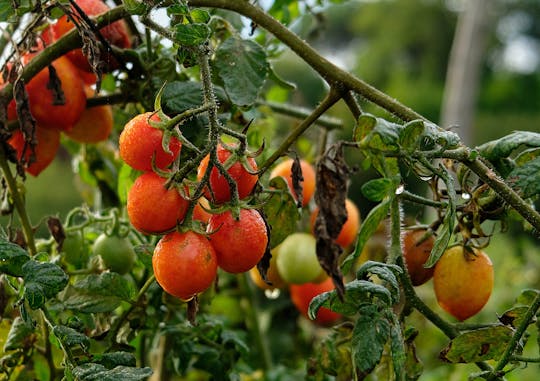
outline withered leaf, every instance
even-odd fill
[[[59,252],[60,250],[61,252],[63,243],[66,237],[66,235],[61,222],[57,217],[49,217],[47,220],[47,226],[50,232],[54,239],[57,243],[57,248]]]
[[[303,204],[303,185],[304,179],[298,155],[295,155],[291,168],[292,178],[293,189],[296,196],[297,204],[297,208],[301,208]]]
[[[197,296],[195,296],[187,302],[187,316],[188,320],[193,326],[197,325],[196,321],[196,317],[199,309],[199,301]]]
[[[265,223],[268,239],[264,254],[260,261],[257,264],[257,268],[262,278],[267,284],[271,285],[267,277],[267,273],[270,266],[270,261],[272,257],[271,250],[270,238],[271,232],[271,227],[268,223],[266,216],[261,208],[259,212]]]
[[[49,76],[49,80],[47,84],[47,89],[51,90],[53,98],[53,105],[63,105],[67,102],[63,90],[61,81],[56,72],[56,70],[53,65],[48,65]]]

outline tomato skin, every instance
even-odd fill
[[[254,267],[260,260],[264,254],[268,243],[268,238],[266,224],[259,212],[253,209],[241,209],[239,219],[235,220],[231,211],[212,215],[207,226],[207,232],[210,233],[209,239],[217,254],[218,265],[225,271],[231,273],[239,273],[247,271]]]
[[[79,230],[73,232],[67,233],[62,245],[62,254],[63,260],[67,263],[72,265],[76,268],[80,269],[85,267],[88,261],[89,257],[89,249],[87,244],[84,239],[82,232]]]
[[[206,211],[205,208],[210,210],[210,207],[209,203],[207,199],[203,197],[201,197],[198,201],[194,208],[193,213],[193,219],[202,222],[202,223],[207,224],[212,214]]]
[[[493,265],[489,257],[482,251],[474,248],[472,253],[463,246],[455,246],[446,250],[435,266],[433,279],[436,298],[441,307],[457,319],[461,321],[465,320],[479,312],[487,302],[492,292],[494,281]]]
[[[211,286],[217,276],[217,260],[215,251],[206,237],[191,231],[180,233],[176,231],[163,236],[156,246],[152,259],[154,273],[157,281],[166,292],[183,300],[188,300],[197,294],[202,292]]]
[[[278,271],[284,281],[288,283],[297,284],[301,284],[315,282],[326,274],[319,263],[316,252],[316,239],[311,234],[305,233],[293,233],[287,237],[278,247],[278,253],[276,263]]]
[[[256,285],[260,288],[265,290],[267,289],[272,290],[278,288],[282,288],[286,286],[286,282],[281,277],[277,268],[277,264],[276,264],[278,252],[277,248],[272,249],[272,257],[270,261],[269,267],[267,271],[267,278],[271,285],[267,284],[262,278],[257,267],[254,267],[249,270],[249,274],[252,281]]]
[[[230,166],[227,170],[229,174],[237,184],[239,198],[243,199],[250,195],[258,180],[258,176],[249,173],[238,160]],[[220,174],[217,168],[213,167],[211,171],[209,182],[212,193],[206,187],[205,192],[205,196],[208,200],[212,200],[216,204],[221,204],[231,200],[231,195],[228,182],[225,177]],[[221,145],[217,145],[217,157],[219,162],[224,164],[231,155],[231,152]],[[209,154],[200,162],[197,172],[197,178],[199,181],[203,178],[209,163]],[[252,158],[246,159],[253,171],[257,170],[256,161]]]
[[[306,161],[301,159],[300,161],[300,165],[302,172],[303,182],[301,182],[302,188],[302,206],[304,207],[309,203],[313,196],[315,191],[316,176],[314,167]],[[297,200],[297,196],[294,190],[292,175],[292,171],[293,159],[287,159],[276,166],[271,172],[270,179],[279,176],[283,177],[287,183],[290,191],[295,200]]]
[[[102,257],[103,262],[108,269],[119,274],[127,274],[132,268],[136,259],[136,255],[131,243],[127,238],[114,235],[110,236],[103,233],[98,236],[93,245],[93,253]]]
[[[127,196],[127,211],[129,219],[134,228],[145,234],[158,234],[169,230],[175,227],[178,222],[183,220],[187,212],[190,202],[183,198],[175,188],[167,189],[165,187],[167,180],[152,172],[146,172],[137,178],[130,189]]]
[[[76,68],[66,57],[61,57],[52,62],[52,64],[60,81],[65,100],[64,104],[55,105],[52,91],[47,87],[49,83],[49,71],[48,67],[42,70],[33,77],[25,86],[28,96],[30,111],[37,124],[44,128],[65,131],[70,130],[80,118],[86,106],[86,98],[83,83],[79,76]],[[17,119],[17,115],[15,102],[13,99],[8,106],[8,120],[13,120]],[[28,62],[33,55],[25,55],[22,60]]]
[[[421,229],[419,230],[408,230],[402,234],[403,250],[403,255],[406,267],[410,277],[413,286],[418,286],[424,284],[433,277],[434,267],[430,268],[425,268],[424,266],[432,251],[435,240],[433,235],[428,236],[424,241],[420,242],[426,233],[426,229]]]
[[[35,161],[26,168],[26,172],[36,177],[46,168],[51,164],[55,157],[60,145],[60,132],[56,130],[46,129],[36,125],[35,135],[37,142],[35,149]],[[16,150],[18,159],[21,160],[25,143],[23,135],[21,131],[15,131],[9,140],[9,144]],[[25,152],[25,158],[28,160],[31,154],[28,146]]]
[[[118,20],[100,29],[101,36],[110,44],[119,48],[127,48],[131,47],[131,43],[127,26],[124,20]],[[43,32],[46,42],[54,42],[75,27],[69,19],[66,14],[58,19],[56,23]],[[106,4],[99,0],[77,0],[77,4],[81,9],[85,13],[89,16],[96,16],[111,9]],[[78,68],[87,72],[92,72],[92,69],[87,59],[80,48],[68,52],[67,56]],[[112,54],[103,53],[100,58],[104,65],[104,71],[109,72],[119,67],[118,63]],[[76,13],[72,6],[72,10]]]
[[[360,226],[361,220],[360,213],[355,203],[351,199],[346,199],[345,204],[346,209],[347,213],[347,219],[342,227],[340,232],[338,236],[335,241],[339,245],[344,248],[346,248],[353,244],[356,240],[357,236]],[[310,220],[312,232],[314,232],[314,227],[315,221],[317,217],[319,209],[315,208],[310,217]]]
[[[120,157],[131,167],[140,171],[152,171],[152,158],[155,154],[155,163],[157,168],[164,169],[172,163],[179,156],[182,144],[177,138],[172,137],[169,143],[169,149],[171,153],[165,152],[162,147],[163,131],[150,125],[149,120],[159,121],[159,117],[155,114],[149,112],[135,116],[125,125],[120,136],[118,143],[120,151]]]
[[[299,285],[291,284],[289,287],[290,296],[293,303],[300,313],[307,318],[308,316],[309,304],[314,297],[323,293],[334,290],[333,282],[331,278],[326,278],[326,280],[320,283],[307,283]],[[321,307],[318,311],[317,316],[314,322],[320,325],[329,325],[340,319],[341,315],[325,307]]]

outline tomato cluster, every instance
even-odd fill
[[[53,61],[50,65],[39,72],[25,85],[28,103],[28,110],[35,121],[35,131],[32,136],[26,136],[20,131],[15,131],[9,142],[16,152],[18,159],[26,162],[26,171],[34,176],[39,175],[53,160],[59,148],[60,136],[61,132],[73,140],[82,143],[96,143],[107,139],[113,127],[112,109],[110,104],[86,109],[86,98],[94,92],[89,86],[97,82],[86,57],[80,49],[75,49]],[[72,16],[64,15],[54,24],[46,28],[41,34],[32,51],[22,55],[20,63],[27,66],[40,52],[45,46],[58,40],[75,26],[72,19],[82,19],[75,9],[71,8]],[[100,33],[106,43],[121,48],[129,48],[131,44],[127,26],[121,19],[101,29]],[[106,11],[110,8],[99,0],[78,0],[77,5],[87,16],[94,16]],[[8,121],[14,121],[23,117],[19,113],[25,110],[13,100],[8,105],[7,113]],[[100,59],[100,71],[105,72],[118,68],[114,58],[105,53]],[[16,68],[11,64],[7,64],[8,68]],[[30,141],[35,148],[31,149]]]

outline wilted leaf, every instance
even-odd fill
[[[400,132],[399,139],[399,143],[401,147],[408,151],[413,151],[417,148],[420,137],[424,131],[424,122],[421,120],[414,120],[404,125]]]
[[[513,335],[513,330],[505,326],[498,326],[494,327],[490,327],[464,333],[453,339],[440,353],[440,358],[444,361],[452,363],[468,363],[498,359],[504,352],[508,343],[511,339]]]
[[[15,244],[4,240],[0,240],[0,272],[13,276],[22,276],[23,272],[22,268],[25,263],[30,260],[30,257],[26,250]]]
[[[372,115],[368,114],[362,114],[358,119],[357,124],[354,129],[353,134],[354,141],[359,142],[364,139],[367,134],[370,133],[377,123],[377,118]]]
[[[358,269],[356,275],[357,279],[366,279],[368,274],[376,275],[382,280],[386,282],[386,287],[388,287],[391,292],[392,298],[395,304],[399,299],[400,292],[399,289],[399,283],[397,278],[395,274],[400,274],[403,270],[399,266],[391,264],[381,263],[373,261],[367,261]]]
[[[25,290],[24,295],[32,309],[40,308],[44,304],[46,300],[55,296],[60,291],[64,289],[68,282],[68,277],[58,265],[48,262],[44,263],[30,260],[24,264],[22,268]]]
[[[507,326],[511,326],[515,328],[521,325],[525,320],[525,316],[529,310],[529,306],[516,306],[504,312],[503,315],[499,316],[498,319],[501,323]],[[533,319],[528,324],[532,324],[537,320],[534,316]]]
[[[499,139],[485,143],[475,148],[482,156],[491,161],[498,161],[499,159],[508,157],[514,150],[524,147],[540,147],[540,133],[538,133],[527,131],[517,131]]]
[[[241,39],[236,37],[231,37],[223,42],[216,51],[214,65],[220,78],[224,82],[226,92],[234,103],[241,106],[250,105],[255,102],[269,72],[269,66],[264,49],[254,41]]]
[[[263,211],[266,217],[268,223],[271,227],[270,243],[270,247],[273,248],[283,241],[287,236],[296,231],[296,224],[300,217],[296,202],[289,190],[287,183],[282,177],[278,176],[270,180],[270,186],[275,189],[283,191],[272,193],[270,199],[263,205]]]
[[[387,318],[391,323],[390,334],[390,348],[392,355],[392,360],[393,368],[396,380],[400,380],[404,379],[405,371],[406,356],[404,339],[402,335],[400,323],[395,315],[392,310],[388,309],[385,314]]]
[[[111,369],[117,366],[121,366],[136,367],[136,360],[135,356],[131,353],[127,352],[109,352],[93,356],[93,361],[104,366],[108,369]]]
[[[381,118],[376,118],[377,122],[373,129],[361,140],[361,147],[384,151],[394,151],[398,149],[399,137],[402,126],[394,123],[389,122]]]
[[[94,363],[87,363],[76,367],[72,372],[75,379],[82,381],[140,381],[145,380],[153,374],[152,370],[148,367],[142,368],[138,368],[123,366],[118,366],[110,370],[104,367],[103,365]]]

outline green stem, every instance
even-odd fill
[[[284,104],[276,102],[268,101],[258,101],[257,104],[263,106],[268,106],[271,110],[280,114],[296,118],[301,119],[307,118],[312,112],[312,110],[306,108],[295,106],[288,104]],[[342,120],[333,117],[321,116],[313,123],[326,128],[327,129],[343,129],[344,126]]]
[[[31,255],[35,255],[37,252],[34,239],[34,233],[26,208],[24,200],[18,188],[16,180],[12,173],[11,169],[7,160],[6,154],[4,146],[0,145],[0,167],[2,171],[12,198],[13,203],[18,214],[28,249]]]
[[[533,363],[540,363],[540,357],[533,358],[531,357],[527,357],[518,355],[514,355],[509,359],[512,361],[517,361]]]
[[[400,193],[400,198],[406,201],[413,202],[413,203],[422,204],[427,206],[431,206],[437,208],[445,208],[447,207],[447,203],[443,202],[435,201],[415,194],[405,190],[401,195]]]
[[[540,293],[537,294],[531,305],[524,316],[522,321],[520,325],[516,328],[515,332],[507,346],[505,351],[499,360],[488,380],[493,380],[500,376],[500,374],[511,359],[512,355],[530,323],[534,318],[536,314],[540,308]]]

